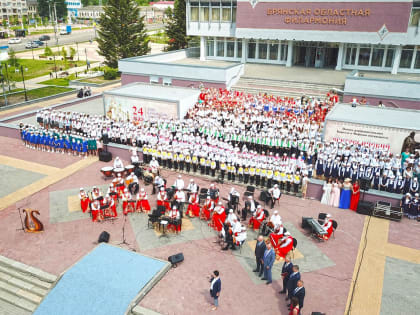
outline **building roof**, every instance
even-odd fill
[[[157,2],[151,2],[148,4],[152,6],[157,4],[164,5],[174,5],[174,1],[159,1]]]
[[[144,83],[139,83],[135,82],[137,83],[128,84],[118,88],[108,91],[103,92],[106,95],[110,95],[141,98],[150,99],[155,99],[177,102],[185,98],[190,97],[194,94],[198,94],[201,92],[197,89],[187,88],[167,86],[146,84]]]
[[[415,130],[420,130],[420,111],[416,110],[393,108],[386,107],[382,108],[376,106],[362,105],[358,105],[357,107],[353,107],[349,104],[336,104],[326,118],[326,120],[347,122],[352,123],[367,125],[379,126]]]

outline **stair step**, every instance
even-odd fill
[[[250,86],[238,84],[238,85],[234,86],[234,89],[240,88],[257,90],[260,91],[266,91],[264,90],[270,91],[274,91],[280,93],[292,93],[301,95],[303,94],[310,95],[325,96],[327,92],[317,91],[306,89],[300,89],[292,88],[294,89],[280,88],[275,88],[264,86],[259,86],[253,85],[255,86]]]
[[[54,283],[43,281],[29,274],[24,273],[20,272],[15,269],[11,269],[4,266],[5,265],[0,265],[0,278],[6,279],[6,275],[15,278],[19,279],[28,283],[30,283],[38,287],[46,290],[50,289],[53,284]]]
[[[149,309],[147,309],[138,305],[132,309],[132,314],[137,315],[161,315],[161,314]]]
[[[21,272],[25,274],[33,274],[33,276],[37,278],[46,282],[55,282],[57,278],[57,276],[51,274],[44,271],[27,265],[0,255],[0,266],[4,266],[8,269],[12,269],[16,271]],[[3,268],[1,271],[5,272]]]
[[[33,312],[36,308],[38,304],[39,303],[34,303],[27,300],[28,299],[21,298],[16,295],[4,290],[0,287],[0,299],[15,306],[30,312]]]
[[[34,284],[29,282],[27,282],[21,279],[13,277],[8,274],[6,274],[2,272],[0,272],[0,281],[6,282],[22,289],[28,290],[35,294],[40,296],[41,297],[45,296],[48,292],[48,289],[41,288]]]
[[[42,297],[31,292],[27,290],[21,288],[10,283],[0,280],[0,289],[1,289],[11,294],[13,294],[22,299],[24,299],[36,305],[37,305],[41,302],[42,298]]]

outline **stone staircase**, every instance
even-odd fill
[[[31,314],[41,302],[44,297],[54,285],[57,279],[56,276],[35,268],[0,255],[0,314]],[[19,313],[15,311],[19,309]]]
[[[285,96],[299,98],[303,95],[317,97],[324,97],[329,90],[334,89],[343,90],[345,85],[337,84],[327,84],[308,82],[293,81],[272,79],[268,79],[244,76],[242,76],[237,83],[231,89],[254,94],[261,93],[265,93],[278,96]]]

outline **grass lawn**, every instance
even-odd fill
[[[88,78],[80,80],[80,82],[84,82],[97,84],[101,84],[115,81],[116,82],[120,80],[120,78],[118,78],[114,80],[106,80],[105,81],[104,76],[96,76],[98,77]]]
[[[52,70],[53,72],[55,68],[54,60],[43,60],[23,59],[19,59],[18,63],[23,66],[25,80],[28,80],[37,77],[49,74]],[[60,71],[60,69],[65,70],[76,65],[79,66],[85,65],[87,63],[84,61],[69,61],[66,63],[61,60],[56,60],[57,70]],[[9,80],[14,81],[22,81],[22,76],[20,70],[20,66],[17,68],[11,66],[7,68]],[[3,68],[3,74],[6,78],[5,70]],[[19,72],[16,72],[15,69],[19,69]],[[24,71],[26,67],[29,70]]]
[[[74,90],[69,88],[63,87],[58,87],[53,86],[49,87],[44,87],[37,89],[28,90],[27,93],[28,100],[32,100],[61,93]],[[23,91],[19,91],[18,93],[14,93],[7,95],[7,101],[8,105],[16,104],[17,103],[24,102],[25,100],[25,95]],[[4,98],[2,94],[0,94],[0,106],[4,106],[5,102]]]
[[[164,44],[168,44],[169,39],[165,32],[161,31],[158,32],[149,36],[150,41],[153,43]]]
[[[72,74],[65,78],[62,78],[52,79],[40,82],[40,84],[48,85],[63,86],[69,86],[69,81],[72,80],[76,79],[76,78],[75,74]]]

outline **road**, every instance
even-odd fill
[[[72,44],[78,42],[83,42],[88,41],[95,38],[95,31],[92,29],[84,29],[80,30],[76,29],[69,35],[61,35],[57,34],[58,44],[61,45]],[[37,39],[42,35],[39,34],[37,35],[30,35],[25,38],[22,38],[22,42],[19,44],[8,44],[8,39],[0,40],[0,46],[8,46],[16,52],[25,50],[25,46],[27,42]],[[163,28],[163,24],[154,24],[152,25],[146,25],[147,29],[150,31],[158,29]],[[56,44],[55,37],[54,33],[49,33],[51,40],[47,42],[49,46]]]

